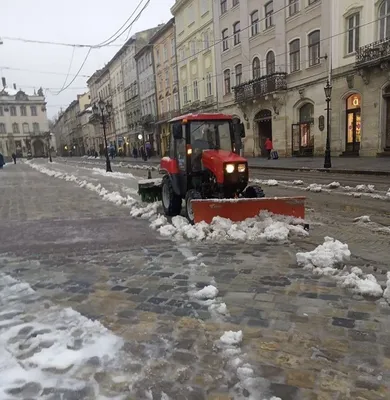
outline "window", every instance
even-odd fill
[[[168,88],[169,86],[169,70],[166,70],[165,73],[165,87]]]
[[[309,34],[308,38],[309,62],[309,66],[313,66],[319,64],[320,62],[320,31],[318,30]]]
[[[261,74],[260,63],[260,61],[258,57],[255,57],[252,63],[252,73],[253,79],[257,79],[260,78]]]
[[[266,73],[267,75],[274,74],[275,72],[275,55],[273,51],[269,51],[267,54],[266,59]]]
[[[211,75],[209,72],[206,77],[206,96],[208,97],[212,95],[212,80]]]
[[[164,104],[163,100],[161,100],[160,105],[160,111],[162,115],[164,112]]]
[[[15,106],[11,106],[10,109],[10,114],[11,116],[15,116],[17,115],[16,108]]]
[[[299,0],[289,0],[289,16],[292,16],[298,13],[299,11]]]
[[[13,133],[19,133],[19,125],[17,123],[13,123],[12,126]]]
[[[228,69],[224,71],[224,94],[226,95],[230,93],[231,91],[230,71],[230,70]]]
[[[233,26],[234,40],[234,45],[236,45],[240,44],[240,22],[236,22]]]
[[[320,0],[309,0],[308,3],[308,5],[311,5],[318,2]]]
[[[208,11],[209,7],[209,0],[201,0],[201,16],[202,16]]]
[[[228,41],[228,29],[226,29],[222,31],[222,37],[223,51],[224,51],[228,50],[229,46]]]
[[[3,107],[0,107],[0,116],[3,116],[4,114]]]
[[[29,131],[29,124],[27,123],[23,123],[23,133],[29,133],[30,129]]]
[[[193,40],[190,42],[191,54],[193,57],[196,53],[196,42],[197,41]]]
[[[227,12],[227,0],[221,0],[221,15]]]
[[[39,125],[38,123],[33,123],[33,131],[34,133],[38,133],[40,132]]]
[[[359,13],[356,13],[347,18],[347,54],[350,54],[355,52],[359,47],[359,26],[360,18]]]
[[[184,104],[188,103],[189,99],[188,101],[188,90],[187,86],[184,86],[183,89],[183,96]]]
[[[175,93],[174,94],[174,106],[176,111],[178,111],[180,109],[179,104],[179,97],[177,92]]]
[[[166,102],[166,108],[167,112],[170,112],[170,107],[171,109],[170,104],[170,97],[167,97]]]
[[[271,1],[264,5],[265,13],[265,28],[267,29],[273,26],[273,1]]]
[[[176,52],[175,47],[175,40],[173,39],[171,39],[171,57],[173,57],[174,56]]]
[[[379,9],[379,39],[385,39],[390,37],[390,0],[384,0],[381,5]]]
[[[4,123],[0,123],[0,133],[6,133],[6,127]]]
[[[172,73],[173,83],[177,82],[178,78],[177,71],[177,66],[175,65],[172,69]]]
[[[235,67],[235,81],[236,85],[240,85],[242,82],[242,64],[240,64]]]
[[[251,36],[254,36],[258,34],[259,32],[259,19],[258,10],[257,10],[253,12],[250,17],[251,17]]]
[[[203,34],[203,47],[205,50],[209,48],[210,46],[209,39],[209,35],[208,31],[205,31]]]
[[[239,4],[239,0],[232,0],[232,7],[234,7],[238,5]]]
[[[193,81],[193,97],[194,101],[197,101],[199,98],[198,86],[198,82],[196,81],[197,80]]]
[[[166,44],[164,44],[163,51],[164,62],[165,61],[167,61],[168,57],[168,52]]]
[[[37,110],[36,106],[32,106],[30,107],[31,113],[32,116],[37,116]]]
[[[25,106],[21,106],[20,108],[21,114],[21,116],[27,116],[27,111]]]
[[[290,42],[289,48],[290,66],[290,73],[301,70],[300,69],[300,41],[301,40],[297,39]]]

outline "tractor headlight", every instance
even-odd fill
[[[234,164],[226,164],[225,169],[227,173],[233,173],[235,169],[235,168]]]
[[[246,164],[238,164],[238,172],[241,173],[245,172],[246,170]]]

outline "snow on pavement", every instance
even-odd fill
[[[20,398],[20,394],[25,398],[37,398],[44,399],[55,391],[60,396],[81,396],[92,395],[96,398],[105,398],[94,378],[94,373],[100,370],[114,370],[115,360],[123,344],[123,340],[113,334],[98,322],[90,320],[70,308],[60,308],[42,299],[29,285],[4,274],[0,275],[0,399]]]
[[[380,285],[372,274],[364,274],[362,270],[357,267],[353,267],[349,270],[346,264],[350,260],[351,254],[347,244],[341,242],[330,237],[325,237],[324,243],[316,247],[313,251],[307,252],[300,252],[296,254],[297,264],[307,270],[311,271],[316,275],[323,275],[330,276],[337,280],[338,284],[342,287],[347,288],[353,292],[361,295],[365,295],[378,298],[382,297],[384,293]]]

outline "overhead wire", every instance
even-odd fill
[[[75,47],[73,47],[72,50],[71,58],[70,61],[67,74],[65,78],[64,82],[60,90],[61,91],[65,86],[69,77],[69,76],[73,61],[75,52]]]

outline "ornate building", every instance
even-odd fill
[[[44,157],[48,152],[48,145],[52,146],[49,129],[49,125],[46,110],[46,103],[42,88],[32,94],[27,94],[20,89],[16,90],[16,85],[12,88],[7,88],[5,78],[3,78],[3,88],[0,92],[0,151],[5,157],[9,157],[14,153],[19,157],[26,157],[29,152],[35,157]]]

